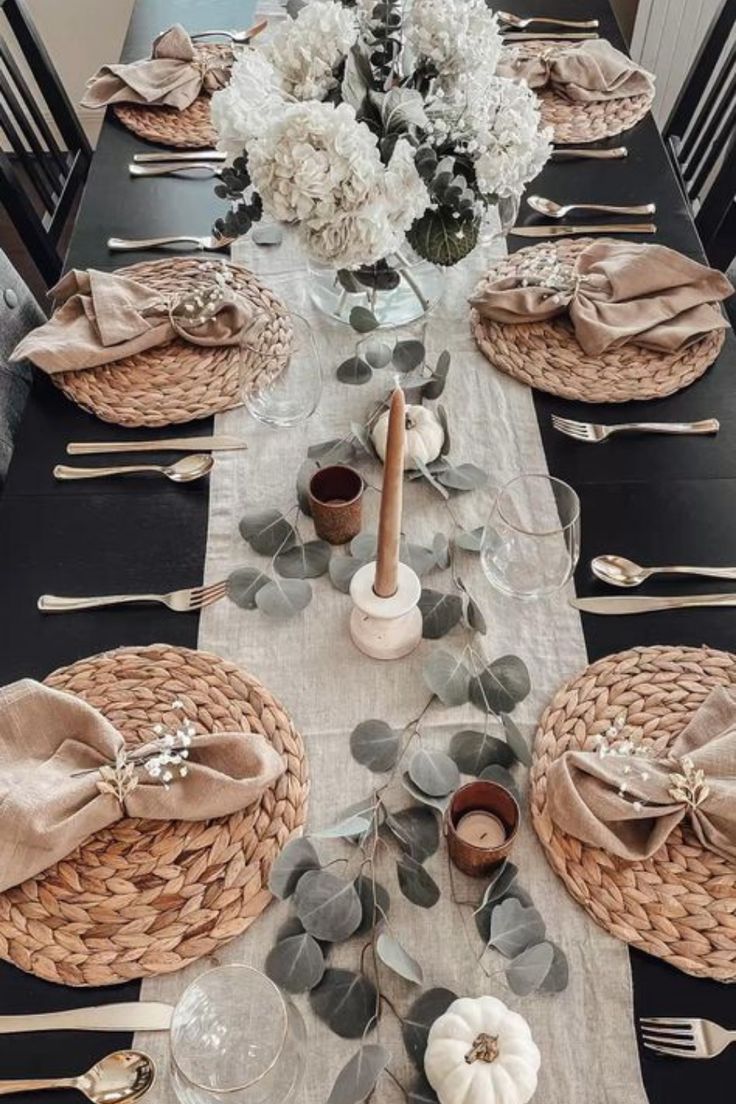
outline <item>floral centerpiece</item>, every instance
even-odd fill
[[[502,45],[495,16],[481,0],[414,0],[405,12],[401,0],[359,1],[355,8],[332,0],[308,0],[264,45],[247,47],[235,60],[229,85],[212,97],[212,118],[229,161],[216,190],[231,206],[215,230],[232,238],[246,233],[263,214],[294,225],[305,251],[314,262],[328,267],[340,299],[368,291],[372,308],[378,293],[405,286],[423,313],[432,297],[423,290],[420,268],[406,256],[409,249],[429,272],[458,263],[476,246],[485,213],[502,199],[519,194],[549,157],[549,134],[541,126],[537,99],[525,85],[494,75]]]

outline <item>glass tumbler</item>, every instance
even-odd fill
[[[174,1009],[170,1033],[172,1082],[180,1104],[285,1104],[295,1099],[302,1080],[306,1058],[306,1030],[300,1013],[268,978],[255,969],[244,965],[229,965],[207,971],[189,985]]]
[[[293,340],[288,362],[274,378],[265,373],[254,382],[252,378],[254,357],[262,356],[254,347],[246,329],[240,346],[241,392],[244,404],[252,416],[262,423],[274,427],[291,427],[306,421],[315,411],[321,398],[323,383],[319,357],[311,326],[301,315],[291,313]]]
[[[564,482],[544,474],[523,474],[512,479],[500,489],[485,528],[481,549],[481,562],[486,575],[493,586],[503,593],[522,599],[535,599],[555,593],[570,580],[578,561],[580,550],[580,503],[576,492]]]

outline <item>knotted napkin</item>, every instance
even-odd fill
[[[283,760],[262,735],[242,732],[221,732],[202,735],[190,734],[186,723],[179,732],[126,751],[123,737],[103,715],[81,699],[27,679],[0,689],[0,892],[38,874],[66,856],[88,837],[122,818],[205,820],[229,815],[252,804],[284,772]],[[162,753],[177,755],[177,749],[187,751],[179,767],[159,767],[157,778],[144,766]],[[167,773],[173,776],[167,785]]]
[[[28,359],[50,374],[94,367],[122,359],[180,337],[194,344],[204,346],[238,345],[245,330],[263,317],[243,296],[215,282],[203,283],[201,289],[168,297],[129,277],[90,269],[69,271],[50,292],[60,304],[48,322],[29,333],[11,354],[11,360]]]
[[[662,846],[675,827],[687,818],[701,844],[731,860],[736,859],[736,699],[722,687],[713,691],[680,735],[668,747],[665,757],[657,758],[636,754],[622,742],[623,754],[602,744],[597,752],[567,751],[547,771],[547,807],[553,823],[568,834],[629,861],[649,858]]]
[[[578,102],[595,102],[654,93],[654,78],[652,74],[638,66],[628,57],[616,49],[604,38],[574,45],[551,46],[539,54],[527,55],[522,49],[508,50],[497,69],[499,75],[524,81],[532,88],[550,87],[562,97]]]
[[[102,66],[88,82],[81,105],[86,108],[101,108],[112,103],[128,103],[167,106],[182,110],[190,106],[202,92],[211,93],[225,87],[229,79],[229,68],[222,57],[197,53],[189,35],[181,25],[177,24],[161,34],[154,40],[151,58],[125,64],[111,64]]]
[[[574,266],[559,261],[552,245],[529,253],[515,273],[494,279],[492,271],[470,303],[482,318],[506,324],[539,322],[567,312],[581,348],[589,355],[597,355],[630,342],[662,353],[675,353],[696,342],[708,332],[728,326],[715,302],[728,298],[734,290],[726,276],[664,246],[597,239],[581,251]]]

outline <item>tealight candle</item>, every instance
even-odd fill
[[[520,816],[518,804],[510,791],[495,782],[480,779],[460,787],[454,794],[446,815],[446,831],[450,858],[456,867],[468,875],[477,877],[486,876],[508,856],[517,833]]]

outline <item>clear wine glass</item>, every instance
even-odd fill
[[[265,975],[247,965],[229,965],[207,971],[189,985],[174,1009],[170,1032],[172,1082],[180,1104],[291,1104],[297,1096],[303,1077],[306,1059],[306,1029],[300,1013]]]
[[[481,562],[486,575],[493,586],[503,593],[522,599],[534,599],[555,593],[570,580],[580,556],[580,503],[576,492],[566,483],[545,474],[525,474],[514,477],[500,489],[486,525],[481,550]]]
[[[290,427],[306,421],[315,411],[321,398],[323,383],[319,357],[311,326],[302,316],[292,312],[290,316],[293,332],[292,345],[287,365],[273,378],[265,371],[253,380],[254,357],[261,357],[246,329],[240,347],[241,393],[245,407],[258,421],[273,427]]]

